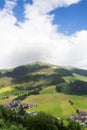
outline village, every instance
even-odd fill
[[[21,108],[25,109],[29,109],[37,106],[36,104],[31,104],[23,103],[22,104],[20,100],[14,100],[10,102],[9,102],[4,105],[4,107],[11,110],[15,110],[15,111]]]
[[[78,115],[74,115],[70,116],[69,120],[74,120],[78,122],[83,126],[87,127],[87,112],[83,111],[78,111]]]

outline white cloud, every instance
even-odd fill
[[[44,1],[38,0],[33,0],[33,8],[35,5],[35,8],[38,8],[40,13],[47,13],[54,9],[58,7],[62,7],[65,6],[65,7],[70,5],[73,4],[77,3],[82,0],[42,0]]]
[[[39,0],[35,0],[33,1],[33,5],[27,4],[29,5],[25,5],[25,22],[19,22],[17,23],[21,26],[16,26],[17,20],[15,16],[13,14],[13,9],[16,4],[16,1],[6,0],[6,3],[4,9],[0,11],[0,68],[8,68],[17,66],[22,64],[26,64],[35,61],[43,61],[48,62],[53,64],[64,65],[69,65],[83,68],[87,68],[87,50],[87,38],[86,40],[87,35],[87,31],[85,30],[76,33],[70,36],[67,36],[59,32],[58,31],[58,26],[56,25],[52,25],[52,22],[54,18],[54,16],[47,13],[54,9],[61,6],[68,6],[76,3],[80,1],[78,0],[54,0],[56,1],[50,0],[43,0],[45,1]]]

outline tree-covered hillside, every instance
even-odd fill
[[[5,95],[16,95],[20,97],[20,98],[24,98],[28,95],[37,94],[39,94],[42,89],[45,88],[53,86],[53,85],[56,86],[55,89],[57,92],[61,92],[65,93],[81,95],[82,94],[87,94],[87,70],[78,69],[70,67],[62,67],[49,64],[40,62],[35,62],[37,63],[34,63],[27,65],[20,66],[16,68],[8,70],[0,70],[0,86],[1,90],[9,86],[11,90],[12,91],[7,91],[9,90],[2,92],[3,97]]]

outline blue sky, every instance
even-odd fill
[[[86,14],[87,10],[87,0],[83,0],[81,1],[77,4],[74,4],[68,7],[66,7],[58,8],[50,12],[50,14],[55,14],[55,17],[53,21],[53,24],[58,24],[59,28],[59,31],[63,33],[67,33],[65,34],[70,35],[76,32],[77,31],[84,30],[86,29],[87,31],[87,12]],[[24,3],[30,3],[31,4],[32,4],[32,0],[25,0],[26,1],[24,2],[24,0],[18,0],[17,2],[17,6],[14,9],[14,14],[16,17],[18,21],[24,21]],[[1,10],[4,6],[5,2],[5,0],[0,0],[0,8]]]
[[[72,66],[87,69],[87,12],[87,0],[32,0],[0,0],[0,68],[10,68],[25,64],[26,64],[38,61],[46,62],[57,65],[64,66]]]
[[[68,34],[76,33],[74,32],[79,31],[85,29],[87,30],[87,12],[86,14],[87,10],[87,0],[83,0],[77,4],[75,4],[65,8],[66,7],[56,9],[56,10],[51,13],[55,13],[55,18],[53,23],[55,24],[59,24],[60,25],[59,30],[62,32],[64,32]]]

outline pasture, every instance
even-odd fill
[[[22,101],[28,103],[32,103],[37,104],[37,107],[27,110],[30,111],[43,111],[45,112],[61,118],[65,120],[66,119],[71,115],[73,114],[77,114],[76,111],[76,109],[83,110],[87,111],[87,99],[86,97],[76,96],[67,95],[60,93],[55,93],[51,94],[53,93],[48,94],[46,93],[47,94],[42,94],[29,96],[24,100]],[[69,100],[72,100],[73,101],[73,105],[72,106],[69,102]]]

